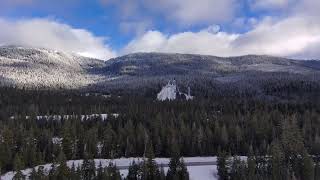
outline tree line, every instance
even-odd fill
[[[91,158],[100,159],[98,158],[109,159],[123,157],[144,157],[146,144],[151,141],[155,157],[171,157],[178,148],[180,156],[215,156],[224,151],[231,156],[236,155],[248,156],[250,152],[256,157],[271,155],[274,150],[274,144],[282,144],[278,147],[284,154],[291,153],[288,149],[298,149],[294,146],[304,147],[299,153],[299,157],[306,153],[313,156],[318,156],[320,152],[320,114],[319,93],[309,90],[313,93],[299,93],[306,91],[313,85],[307,84],[305,86],[298,82],[291,85],[278,84],[266,87],[265,91],[269,94],[271,98],[264,98],[248,94],[228,93],[224,95],[214,88],[209,93],[207,88],[198,87],[196,98],[191,101],[180,100],[168,102],[157,102],[153,92],[148,92],[149,96],[121,93],[104,94],[97,92],[86,93],[79,91],[59,91],[41,90],[43,91],[9,88],[0,88],[0,165],[2,173],[15,169],[15,160],[20,158],[22,168],[33,167],[40,164],[55,162],[62,152],[68,160]],[[110,116],[105,122],[98,117],[89,121],[82,121],[80,117],[76,118],[56,120],[50,119],[37,119],[36,115],[97,114],[102,113],[118,113],[119,117]],[[285,128],[292,126],[294,131],[285,136]],[[300,135],[289,139],[295,133]],[[286,141],[281,141],[283,137],[288,137]],[[52,139],[61,139],[58,143]],[[296,161],[302,162],[301,157]],[[315,164],[318,159],[313,159]],[[16,119],[10,119],[12,115]],[[296,87],[300,91],[295,91]]]
[[[154,155],[153,150],[152,143],[148,143],[148,147],[147,147],[144,161],[137,163],[134,161],[131,163],[128,169],[128,174],[124,177],[117,168],[117,166],[111,161],[105,168],[100,162],[97,168],[94,159],[90,158],[86,155],[81,164],[76,166],[73,162],[72,167],[68,167],[65,154],[61,151],[58,157],[55,162],[51,166],[49,173],[45,171],[43,166],[39,166],[37,169],[33,168],[31,173],[27,175],[23,174],[21,170],[22,170],[21,159],[18,157],[15,158],[14,165],[16,173],[13,177],[14,180],[23,180],[27,179],[34,180],[123,180],[121,179],[128,180],[189,180],[189,174],[187,169],[182,158],[177,153],[170,159],[169,166],[166,174],[164,168],[159,166],[154,160]]]

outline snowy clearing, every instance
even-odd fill
[[[184,161],[188,169],[189,174],[191,180],[213,180],[217,179],[217,168],[216,164],[217,158],[215,157],[184,157]],[[112,162],[115,163],[119,170],[122,177],[126,177],[128,173],[128,168],[133,161],[137,162],[142,162],[144,158],[122,158],[113,160],[107,159],[94,159],[97,169],[101,162],[102,167],[107,167],[111,161]],[[170,159],[168,158],[156,158],[155,160],[159,166],[163,166],[166,173],[167,172]],[[66,163],[70,167],[74,166],[77,167],[82,164],[83,160],[71,160]],[[11,180],[16,173],[12,171],[1,176],[1,180]],[[50,171],[52,164],[41,165],[45,173],[47,173]],[[25,176],[29,176],[33,169],[29,168],[21,171]],[[36,166],[35,169],[37,170],[40,166]]]

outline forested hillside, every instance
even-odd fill
[[[184,54],[138,53],[115,58],[105,62],[51,50],[16,47],[0,47],[0,174],[15,170],[14,179],[23,179],[22,169],[34,167],[43,164],[53,163],[52,169],[47,174],[38,169],[32,171],[31,179],[107,179],[111,176],[120,178],[117,167],[112,164],[99,168],[94,165],[94,159],[111,159],[125,157],[149,157],[143,163],[130,166],[132,176],[142,179],[156,179],[160,177],[170,179],[188,179],[185,165],[181,157],[210,156],[218,156],[217,168],[220,179],[285,179],[319,179],[320,133],[320,81],[318,61],[301,61],[277,57],[252,55],[246,56],[225,58],[210,56]],[[166,176],[154,161],[154,157],[166,157],[172,159]],[[67,160],[83,160],[82,165],[77,168],[66,165]],[[248,157],[239,160],[237,156]]]
[[[222,154],[231,155],[241,155],[253,157],[261,157],[273,155],[272,158],[281,158],[274,161],[288,166],[286,173],[300,177],[303,167],[298,164],[302,162],[301,155],[308,154],[314,156],[313,160],[316,161],[320,151],[320,105],[319,84],[309,81],[279,81],[275,79],[263,87],[262,91],[269,96],[263,98],[257,94],[242,92],[231,86],[223,87],[209,81],[205,86],[192,87],[195,98],[191,100],[157,101],[156,96],[160,88],[152,88],[141,93],[130,93],[130,91],[110,91],[106,93],[61,90],[57,91],[29,90],[6,88],[0,88],[0,106],[1,110],[0,119],[0,156],[1,172],[16,170],[52,162],[59,162],[59,157],[63,156],[67,159],[105,158],[134,157],[141,157],[145,155],[147,146],[152,146],[154,157],[171,157],[177,153],[182,156],[213,156]],[[254,174],[267,177],[273,173],[270,169],[257,169]],[[100,116],[84,120],[81,115],[89,114],[109,114],[105,120]],[[47,115],[60,115],[61,119],[49,118],[38,118]],[[73,115],[66,119],[64,115]],[[297,161],[290,161],[294,156]],[[269,158],[263,159],[267,163]]]

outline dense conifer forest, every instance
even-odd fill
[[[57,163],[62,164],[58,169],[53,168],[51,175],[41,178],[72,179],[105,179],[112,174],[117,177],[118,172],[113,164],[106,168],[95,169],[90,167],[91,159],[110,159],[122,157],[142,157],[148,154],[149,160],[142,164],[132,165],[131,170],[148,173],[156,173],[156,176],[165,178],[154,164],[151,158],[158,157],[170,157],[175,166],[179,165],[178,156],[218,156],[219,179],[319,179],[320,131],[320,106],[318,86],[297,81],[296,84],[273,84],[265,87],[264,92],[274,98],[263,98],[244,93],[233,93],[229,88],[224,94],[214,89],[197,87],[195,99],[190,101],[180,100],[159,102],[155,98],[157,92],[151,89],[143,94],[121,91],[115,91],[106,93],[57,90],[53,91],[45,90],[32,90],[9,88],[0,88],[0,164],[1,174],[13,170],[18,171],[25,168],[47,163]],[[86,171],[80,169],[64,167],[65,161],[73,159],[85,159],[83,168],[90,166]],[[99,116],[84,120],[81,116],[90,114],[108,114],[106,119]],[[32,172],[32,177],[44,176],[40,170]],[[237,158],[236,156],[248,156],[247,162]],[[182,172],[179,179],[187,179],[186,172]],[[96,172],[88,177],[82,173],[89,173]],[[53,115],[61,115],[58,119]],[[229,161],[233,155],[234,159]]]

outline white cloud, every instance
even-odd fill
[[[264,54],[291,57],[307,57],[320,58],[319,55],[315,53],[314,46],[320,44],[320,21],[316,18],[305,16],[296,16],[294,17],[290,17],[280,20],[276,20],[272,18],[266,18],[254,26],[252,30],[242,34],[235,34],[223,32],[214,33],[205,29],[198,32],[186,32],[169,35],[166,35],[157,31],[150,31],[130,42],[124,49],[123,53],[140,52],[153,52],[151,51],[164,52],[191,53],[224,56],[230,56],[252,54]]]
[[[156,5],[153,0],[145,0],[148,7],[157,10],[168,18],[175,20],[179,23],[190,25],[204,23],[217,23],[229,21],[233,18],[235,11],[237,7],[237,1],[233,0],[174,0],[164,0],[158,1]]]
[[[134,19],[136,21],[142,18],[149,17],[154,17],[159,15],[163,17],[180,25],[212,24],[231,21],[234,16],[239,3],[241,3],[236,0],[160,0],[158,1],[152,0],[100,0],[101,4],[105,6],[115,6],[119,14],[118,15],[121,19],[130,20]]]
[[[299,0],[297,4],[293,8],[294,13],[302,14],[307,15],[315,16],[319,17],[320,15],[320,10],[319,12],[320,6],[320,1],[318,0]]]
[[[136,35],[140,35],[146,32],[148,28],[152,27],[152,21],[146,20],[142,20],[140,21],[127,21],[121,22],[119,26],[121,31],[126,34],[130,34],[132,33]]]
[[[0,44],[5,45],[19,45],[35,47],[40,47],[47,48],[64,51],[77,53],[95,58],[108,59],[115,56],[115,52],[112,51],[109,46],[104,43],[105,39],[101,37],[96,37],[90,32],[84,29],[76,29],[66,24],[60,23],[56,21],[48,19],[33,19],[15,20],[11,20],[0,18]]]
[[[298,0],[250,0],[250,4],[252,9],[272,9],[287,8],[289,5],[290,4]]]

